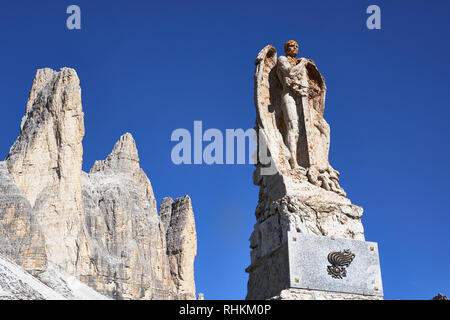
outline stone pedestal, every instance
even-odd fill
[[[382,299],[383,295],[377,243],[365,241],[364,230],[361,220],[363,209],[353,204],[345,197],[311,184],[300,170],[281,171],[283,174],[261,175],[259,166],[254,172],[254,183],[260,186],[259,200],[255,213],[257,220],[250,238],[251,258],[250,266],[246,270],[249,274],[247,300],[274,299]],[[334,267],[328,259],[328,255],[333,252],[341,252],[348,249],[355,256],[348,267],[336,265],[335,268],[344,268],[346,274],[340,279],[328,274],[328,266]],[[347,263],[344,253],[344,264]]]
[[[320,300],[327,299],[350,300],[377,300],[382,299],[383,293],[377,243],[345,239],[335,239],[312,235],[306,235],[295,232],[287,232],[286,241],[282,244],[250,266],[247,270],[250,274],[247,299],[255,300],[270,299],[297,300]]]

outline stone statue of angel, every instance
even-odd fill
[[[325,80],[320,73],[313,60],[305,58],[297,58],[299,46],[296,41],[290,40],[284,46],[285,56],[280,56],[277,60],[277,50],[272,46],[268,45],[259,53],[256,60],[255,83],[255,103],[257,111],[257,130],[263,129],[267,145],[272,158],[280,170],[303,173],[308,179],[310,183],[346,197],[345,191],[339,186],[339,172],[333,169],[329,163],[330,128],[323,116],[325,104],[326,89]]]

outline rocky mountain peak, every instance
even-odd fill
[[[33,209],[33,214],[39,222],[44,236],[47,256],[48,260],[62,267],[71,273],[76,272],[76,264],[79,258],[80,248],[87,248],[82,225],[83,215],[81,176],[83,149],[82,141],[85,133],[84,122],[81,100],[81,90],[78,77],[74,69],[62,68],[59,72],[46,68],[37,71],[30,93],[19,136],[11,148],[6,161],[8,170],[11,178]]]
[[[193,267],[196,254],[196,236],[194,216],[190,198],[171,199],[167,209],[169,221],[158,215],[154,193],[149,179],[141,167],[135,140],[130,133],[123,134],[105,160],[96,161],[89,174],[82,171],[84,126],[84,115],[82,110],[80,81],[74,69],[62,68],[59,72],[46,68],[37,71],[29,96],[19,135],[5,162],[0,162],[0,190],[5,191],[0,196],[0,254],[27,271],[33,273],[51,288],[69,298],[78,296],[62,285],[67,277],[74,276],[103,295],[117,299],[195,299],[195,288]],[[5,269],[5,278],[11,272]]]
[[[101,171],[108,169],[112,169],[121,171],[125,170],[130,171],[134,171],[140,168],[138,151],[136,145],[136,143],[133,137],[130,133],[124,133],[116,143],[112,151],[105,160],[100,161],[96,161],[90,171],[90,173]]]

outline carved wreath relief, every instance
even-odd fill
[[[334,278],[339,279],[345,278],[347,274],[346,269],[352,262],[356,255],[352,253],[350,249],[347,249],[339,252],[333,252],[329,253],[328,258],[329,263],[330,262],[331,266],[327,266],[328,274]]]

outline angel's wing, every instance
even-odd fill
[[[309,86],[309,96],[308,98],[310,107],[312,107],[322,116],[323,116],[325,105],[326,89],[325,80],[319,71],[313,60],[307,59],[306,67],[307,71]]]
[[[283,125],[281,109],[281,104],[282,86],[276,74],[277,52],[273,46],[268,45],[261,50],[256,59],[255,64],[256,65],[254,77],[255,85],[255,90],[254,95],[257,118],[256,124],[257,128],[257,132],[262,129],[266,138],[267,145],[271,156],[278,168],[285,166],[289,168],[288,160],[290,155],[284,143],[282,133],[284,129]]]
[[[325,168],[329,166],[330,133],[330,129],[328,124],[324,118],[324,114],[326,91],[325,79],[320,73],[313,60],[309,59],[306,59],[306,68],[308,80],[308,107],[310,111],[309,115],[312,120],[308,123],[311,127],[308,133],[307,141],[315,147],[308,150],[310,162],[318,167]]]

